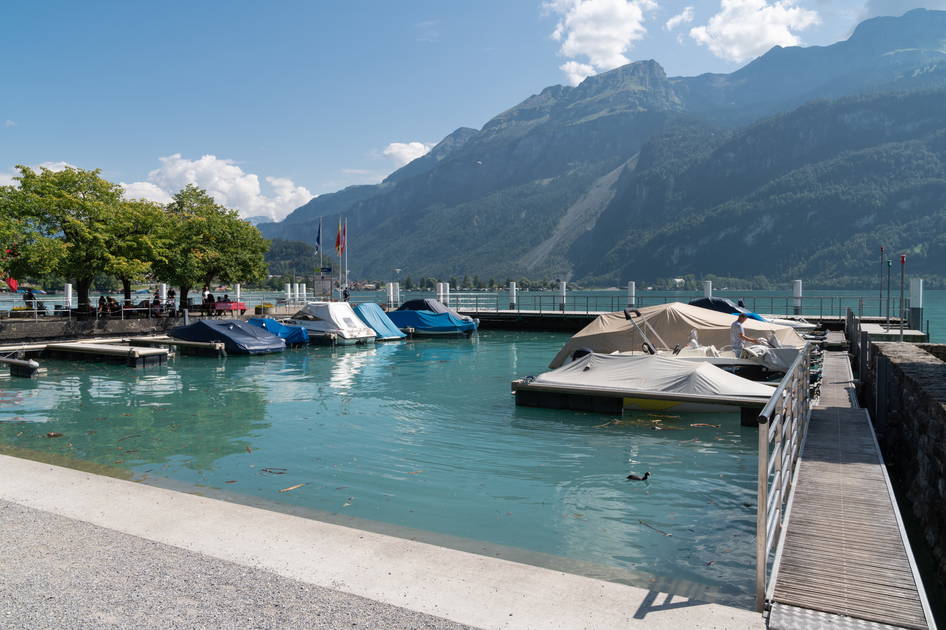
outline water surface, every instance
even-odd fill
[[[509,384],[513,378],[541,372],[568,335],[485,331],[472,339],[399,342],[368,348],[305,348],[269,356],[216,358],[181,356],[163,368],[140,369],[46,360],[47,374],[36,380],[0,379],[0,450],[166,486],[473,551],[717,601],[752,605],[755,502],[756,431],[740,427],[738,415],[679,416],[628,412],[624,417],[515,407]],[[627,472],[653,473],[647,483],[626,481]],[[64,435],[58,438],[45,437],[50,430]]]

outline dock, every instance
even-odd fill
[[[767,601],[770,607],[769,626],[770,630],[793,630],[803,628],[935,628],[935,627],[867,410],[858,407],[851,367],[847,352],[825,351],[821,397],[812,412],[787,510],[787,521],[776,551]]]
[[[59,343],[47,344],[43,352],[44,356],[55,358],[76,359],[87,361],[98,361],[122,364],[132,367],[144,367],[163,364],[167,362],[169,350],[161,348],[143,348],[101,343],[74,343]]]

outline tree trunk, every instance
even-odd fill
[[[182,313],[187,310],[187,295],[189,291],[190,287],[188,286],[180,286],[180,309]]]
[[[87,312],[92,310],[89,295],[90,289],[94,278],[78,278],[76,282],[77,302],[78,310]]]
[[[124,296],[125,306],[128,307],[132,307],[131,298],[131,283],[129,278],[121,278]]]

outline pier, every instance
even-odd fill
[[[760,434],[757,606],[769,611],[769,629],[778,630],[813,627],[836,628],[935,628],[933,619],[868,412],[859,407],[850,359],[846,351],[825,350],[820,397],[811,408],[802,388],[808,377],[801,365],[794,384],[790,373],[761,417]]]

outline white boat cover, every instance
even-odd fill
[[[586,348],[599,353],[607,353],[640,350],[644,342],[648,341],[658,350],[672,349],[677,345],[684,346],[689,342],[691,330],[697,330],[700,345],[722,347],[730,346],[730,328],[736,316],[677,302],[636,309],[640,316],[634,315],[633,322],[626,319],[624,312],[606,313],[601,315],[572,337],[550,363],[549,368],[556,368],[562,365],[576,349]],[[806,343],[792,328],[749,319],[744,324],[746,335],[754,337],[768,337],[770,332],[776,337],[779,346],[801,348]],[[646,339],[640,335],[642,330]]]
[[[775,390],[772,386],[748,380],[728,372],[709,363],[683,360],[657,355],[616,355],[592,353],[584,356],[562,367],[538,376],[532,381],[537,384],[580,387],[584,389],[619,391],[658,392],[710,396],[739,397],[770,397]]]
[[[298,321],[298,325],[303,325],[308,331],[323,332],[333,332],[348,338],[376,337],[375,332],[364,324],[354,312],[350,304],[346,302],[309,302],[300,310],[293,315],[292,319]]]

